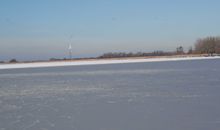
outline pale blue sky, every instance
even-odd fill
[[[114,52],[121,51],[126,52],[133,51],[131,52],[143,51],[148,52],[156,50],[174,50],[177,46],[181,45],[188,49],[195,42],[197,38],[209,36],[218,36],[220,33],[220,18],[219,14],[220,10],[220,0],[143,0],[0,0],[0,60],[8,60],[15,57],[19,60],[26,60],[47,59],[51,57],[55,57],[59,58],[68,57],[68,44],[72,43],[74,57],[95,56],[107,52]]]

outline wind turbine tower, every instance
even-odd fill
[[[69,45],[69,49],[68,47],[69,53],[69,59],[72,59],[72,47],[70,43]]]

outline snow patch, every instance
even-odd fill
[[[130,63],[134,63],[151,62],[155,62],[172,61],[177,61],[190,60],[194,60],[211,59],[220,59],[220,56],[217,56],[213,57],[189,57],[171,58],[152,58],[128,59],[100,59],[95,60],[71,61],[66,61],[48,62],[44,62],[26,63],[8,64],[2,64],[0,65],[0,69],[8,69],[25,68],[32,68],[47,67],[51,67],[68,66],[73,66],[90,65],[96,65],[109,64],[113,64]]]

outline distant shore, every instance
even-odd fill
[[[51,61],[33,62],[26,62],[12,63],[8,63],[0,64],[0,69],[10,69],[27,68],[31,68],[50,67],[69,66],[73,66],[92,65],[111,64],[131,63],[155,62],[172,61],[194,60],[211,59],[220,59],[220,56],[216,56],[200,55],[177,55],[173,56],[155,56],[149,57],[151,56],[143,57],[134,57],[118,58],[92,59],[87,59],[69,60]]]

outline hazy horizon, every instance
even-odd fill
[[[68,57],[68,45],[72,43],[73,57],[85,57],[96,56],[106,52],[150,52],[157,50],[172,51],[178,46],[183,46],[185,50],[192,46],[198,38],[209,36],[218,36],[220,32],[219,28],[220,18],[218,14],[220,11],[220,1],[216,0],[199,0],[189,1],[191,0],[179,1],[169,0],[165,2],[161,0],[113,0],[109,1],[95,0],[91,1],[87,0],[82,1],[78,0],[40,0],[36,1],[20,0],[12,0],[8,1],[0,1],[0,59],[5,61],[14,58],[21,60],[45,60],[53,57],[58,58]]]

